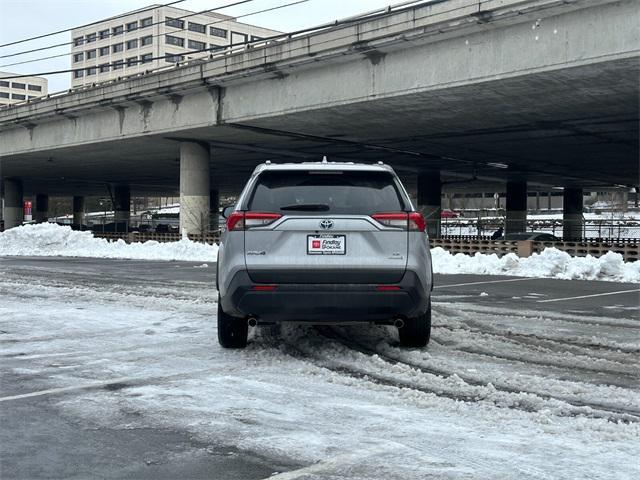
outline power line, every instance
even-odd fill
[[[343,26],[359,22],[366,19],[378,18],[387,14],[389,10],[384,8],[384,11],[375,11],[369,12],[361,16],[356,16],[295,31],[249,41],[238,43],[230,47],[246,46],[256,43],[267,42],[284,38],[291,38],[294,36],[334,27]],[[2,80],[35,76],[53,75],[78,71],[85,70],[89,67],[83,67],[56,71],[16,75],[0,78]],[[149,61],[176,56],[207,52],[213,53],[227,48],[221,46],[183,52],[179,54],[169,54],[152,58],[147,61]],[[445,2],[447,0],[409,0],[395,6],[403,6],[423,3],[427,5],[432,5]],[[365,34],[374,32],[388,27],[402,24],[404,20],[393,24],[387,24],[363,31],[359,34]],[[455,7],[446,11],[429,14],[419,18],[428,18],[442,14],[462,10],[466,7]],[[335,37],[316,44],[317,45],[334,42],[334,41],[351,37],[351,32],[348,35]],[[264,11],[273,10],[300,3],[303,3],[310,0],[300,0],[293,3],[271,8]],[[306,49],[306,45],[289,51],[289,53],[295,50]],[[114,62],[101,65],[113,66]],[[227,66],[233,67],[236,63],[232,63]],[[141,63],[139,60],[135,63]]]
[[[101,23],[105,21],[115,20],[116,19],[131,15],[132,11],[118,16],[111,17],[105,20],[101,20],[93,22],[76,27],[74,27],[33,37],[27,38],[20,40],[4,44],[0,44],[0,48],[26,42],[51,36],[71,31],[76,29],[83,28]],[[172,5],[186,1],[187,0],[176,0],[160,6],[168,6]],[[157,4],[156,6],[151,7],[147,7],[146,9],[137,10],[136,13],[140,13],[158,8]]]
[[[86,70],[88,68],[97,68],[103,66],[113,67],[114,65],[124,65],[124,59],[122,64],[118,61],[104,64],[97,64],[92,67],[85,67],[54,71],[31,74],[22,74],[3,77],[0,79],[4,80],[37,76],[52,75]],[[229,46],[218,46],[197,50],[193,50],[182,52],[178,54],[168,54],[147,59],[144,63],[161,59],[192,54],[209,52],[213,53],[227,48]],[[233,18],[241,18],[276,10],[287,7],[308,2],[309,0],[297,0],[297,1],[241,15]],[[263,42],[291,35],[286,33],[269,37],[241,42],[231,46],[236,46],[249,45],[253,43]],[[67,54],[62,54],[31,61],[45,60],[46,59],[69,55]],[[208,26],[223,22],[228,20],[218,20],[204,25]],[[142,61],[136,59],[135,64],[143,63]],[[154,37],[164,36],[164,34],[154,35]],[[242,3],[253,0],[244,0]],[[11,66],[9,65],[2,65],[1,67]],[[28,62],[19,62],[23,64]],[[184,28],[179,30],[185,30]]]
[[[299,0],[294,2],[282,5],[248,13],[246,14],[235,16],[234,19],[242,18],[279,9],[282,8],[306,2],[311,0]],[[72,55],[74,52],[69,52],[63,54],[53,55],[25,61],[2,65],[0,65],[0,68],[4,68],[12,66],[35,62]],[[227,22],[227,19],[223,19],[204,24],[205,27],[222,23]],[[230,4],[224,7],[218,7],[223,8],[232,6],[254,0],[244,0],[234,4]],[[187,27],[182,27],[172,32],[172,33],[187,30]],[[153,38],[163,37],[166,34],[159,34],[150,36]],[[195,15],[201,13],[211,11],[206,9],[205,11],[192,14]],[[175,18],[178,19],[184,18],[187,16]],[[164,23],[163,21],[158,23]]]
[[[68,45],[75,45],[75,40],[71,41],[52,45],[15,53],[3,55],[0,55],[0,58],[7,58],[26,54],[50,49]],[[179,20],[201,14],[207,13],[226,8],[239,5],[250,2],[255,0],[240,0],[240,1],[214,8],[192,13],[175,18],[174,20]],[[100,40],[120,34],[114,34],[112,31],[105,36],[100,38]],[[39,60],[38,59],[6,65],[3,66],[8,66],[17,65],[22,63],[26,63]],[[165,23],[163,19],[162,21],[154,22],[147,26],[152,26]],[[58,55],[45,58],[54,58],[63,56],[63,54]],[[103,21],[97,22],[97,24],[112,20],[113,19],[107,19]],[[160,8],[171,4],[163,5],[154,8]],[[132,13],[124,14],[122,16],[128,16]],[[76,27],[80,29],[85,27]],[[138,14],[142,12],[134,12]],[[185,30],[183,28],[179,30]]]

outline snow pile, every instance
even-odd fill
[[[597,280],[603,280],[629,282],[640,282],[640,262],[624,263],[622,255],[614,252],[609,252],[603,256],[598,258],[590,256],[582,257],[572,257],[567,253],[554,248],[547,248],[540,254],[534,253],[531,257],[521,258],[512,253],[499,257],[495,254],[488,255],[477,253],[473,256],[460,253],[454,255],[439,247],[432,249],[433,267],[435,273],[452,274],[473,274],[510,275],[528,277],[546,277],[562,279]]]
[[[14,228],[0,234],[0,256],[51,256],[162,260],[175,260],[205,262],[216,262],[218,246],[196,243],[184,238],[178,242],[162,243],[154,241],[128,244],[121,240],[113,242],[93,237],[91,232],[74,231],[70,227],[45,223]],[[640,262],[625,263],[621,254],[610,252],[599,258],[591,257],[575,257],[554,248],[549,248],[528,258],[520,258],[511,253],[501,257],[477,253],[473,256],[462,254],[453,255],[438,246],[432,250],[434,272],[448,274],[472,274],[509,275],[529,277],[547,277],[563,279],[602,280],[633,282],[640,282]]]
[[[165,243],[154,241],[128,244],[122,240],[112,242],[99,238],[94,238],[91,232],[74,231],[70,227],[47,223],[27,225],[10,229],[0,234],[0,256],[52,256],[108,258],[154,260],[206,261],[216,262],[218,246],[198,243],[183,239],[177,242]]]

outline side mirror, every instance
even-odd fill
[[[223,218],[227,218],[232,214],[235,209],[235,206],[227,206],[229,207],[225,207],[222,211],[222,214]]]

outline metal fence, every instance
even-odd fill
[[[497,230],[535,232],[548,233],[562,240],[565,236],[574,240],[593,241],[605,241],[614,242],[621,241],[630,243],[635,242],[640,242],[640,218],[618,219],[603,219],[599,220],[587,219],[573,222],[560,219],[539,219],[515,220],[510,224],[503,218],[489,217],[491,218],[457,218],[453,219],[443,218],[441,222],[441,236],[445,238],[488,239]],[[568,226],[571,231],[569,235],[565,235],[564,229]]]

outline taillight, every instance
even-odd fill
[[[380,223],[388,227],[401,228],[405,230],[416,231],[420,231],[424,232],[426,228],[426,223],[424,217],[418,212],[412,212],[408,213],[402,212],[392,212],[388,213],[377,213],[370,216]]]
[[[276,213],[248,212],[234,211],[227,219],[227,231],[238,231],[252,228],[265,226],[270,224],[281,217],[281,215]]]
[[[426,222],[424,217],[421,213],[417,212],[411,212],[408,214],[409,226],[409,230],[416,231],[425,232],[426,228]]]

